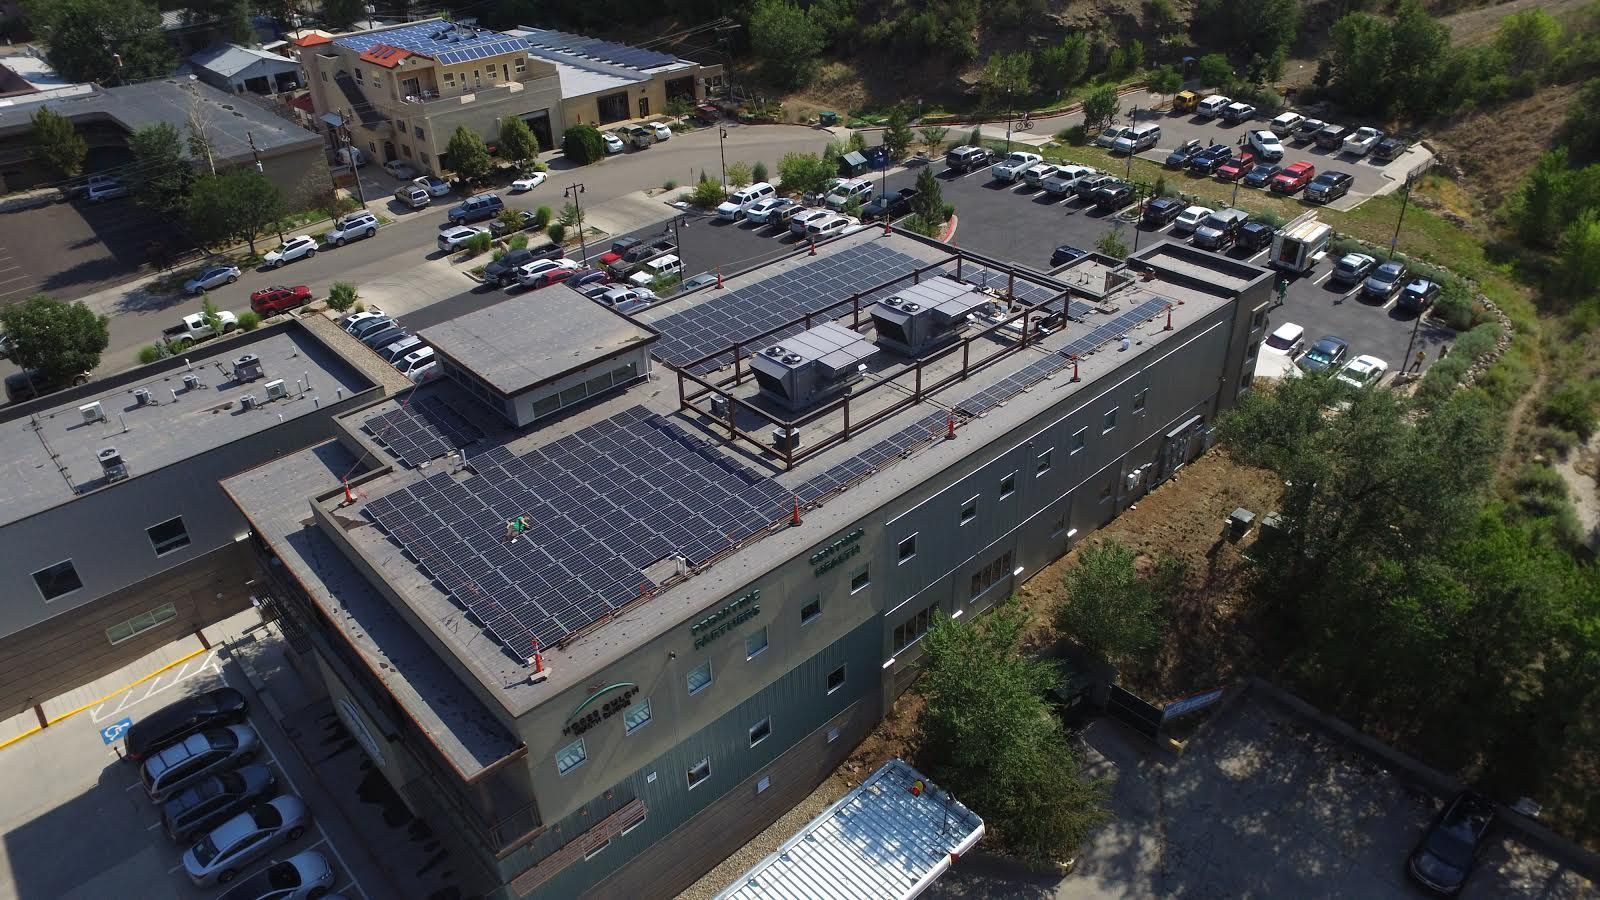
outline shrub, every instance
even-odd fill
[[[728,183],[736,188],[743,187],[752,183],[753,171],[750,165],[741,161],[735,161],[727,166],[726,173]]]
[[[1087,141],[1087,131],[1084,125],[1076,124],[1060,131],[1056,134],[1056,139],[1074,146],[1083,146]]]
[[[564,133],[562,147],[564,156],[575,163],[581,165],[589,164],[605,157],[605,146],[600,132],[595,126],[588,124],[579,124],[569,127]]]
[[[764,182],[769,181],[769,172],[767,167],[764,162],[758,161],[751,167],[751,174],[752,182]]]
[[[139,349],[138,359],[141,364],[150,364],[170,356],[171,352],[165,343],[156,343]]]
[[[678,183],[673,179],[666,179],[662,185],[663,190],[671,191],[676,189]]]
[[[1264,209],[1252,214],[1248,220],[1264,224],[1276,229],[1282,228],[1286,224],[1287,220],[1281,215],[1273,211]]]
[[[247,311],[239,315],[238,320],[238,324],[240,329],[247,332],[255,330],[261,324],[261,316],[253,311]]]
[[[367,311],[367,308],[364,302],[358,300],[353,307],[353,312],[358,314]]]
[[[469,257],[480,255],[490,250],[493,244],[493,236],[486,232],[479,232],[465,242],[463,248]]]
[[[553,217],[553,212],[549,206],[541,206],[535,212],[532,228],[541,230],[547,227]]]
[[[338,312],[342,313],[350,309],[358,303],[358,296],[355,286],[348,282],[336,282],[330,287],[327,300],[328,306]]]
[[[1368,253],[1369,249],[1357,239],[1346,237],[1340,237],[1330,242],[1330,253],[1336,258],[1353,253]]]
[[[1457,331],[1465,331],[1473,326],[1477,313],[1477,307],[1469,287],[1459,280],[1453,278],[1442,282],[1441,292],[1433,307],[1433,314]]]
[[[1451,347],[1451,356],[1459,354],[1465,359],[1472,361],[1493,350],[1500,332],[1499,325],[1491,322],[1479,325],[1460,337]]]
[[[1534,447],[1541,452],[1558,457],[1563,457],[1575,448],[1580,442],[1578,436],[1573,432],[1550,426],[1544,426],[1532,430],[1531,439]]]
[[[517,250],[524,249],[528,246],[529,238],[526,233],[519,233],[512,236],[507,245],[510,250]]]
[[[1582,440],[1587,440],[1600,424],[1595,411],[1594,394],[1592,387],[1586,385],[1568,384],[1551,393],[1545,401],[1540,417],[1546,424],[1574,433]]]
[[[708,180],[698,183],[689,198],[689,202],[696,206],[707,209],[712,209],[725,199],[726,195],[721,185],[713,181]]]
[[[546,233],[551,240],[559,244],[563,241],[566,233],[566,226],[559,222],[552,222],[547,225]]]

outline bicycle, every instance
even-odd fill
[[[1015,126],[1014,130],[1021,131],[1032,130],[1034,123],[1030,118],[1025,117]]]

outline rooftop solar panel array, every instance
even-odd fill
[[[395,410],[369,418],[363,422],[368,432],[403,463],[414,468],[445,455],[453,449],[468,447],[483,437],[483,432],[437,396],[426,396],[416,403],[408,403]]]
[[[941,410],[929,413],[915,423],[867,448],[856,456],[808,480],[794,492],[800,501],[808,504],[829,493],[846,487],[880,468],[887,462],[944,433],[948,423],[949,412]]]
[[[781,517],[790,493],[773,481],[706,447],[705,442],[641,407],[633,408],[519,457],[500,446],[470,459],[475,475],[459,482],[445,472],[367,503],[365,511],[432,577],[496,637],[521,656],[531,656],[533,639],[548,647],[620,609],[656,586],[641,570],[676,553],[699,565]],[[506,523],[526,515],[532,527],[514,542],[506,541]]]
[[[526,49],[523,41],[499,32],[456,27],[442,21],[432,21],[398,28],[352,33],[335,38],[335,44],[363,53],[380,44],[400,48],[433,58],[443,64],[453,64]]]
[[[636,69],[649,69],[678,62],[677,58],[669,54],[553,30],[537,29],[529,32],[526,43],[536,48],[566,52],[578,56]]]

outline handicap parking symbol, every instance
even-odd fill
[[[110,745],[121,739],[131,726],[133,721],[131,717],[127,717],[119,721],[105,727],[100,730],[101,737],[105,745]]]

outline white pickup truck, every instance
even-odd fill
[[[162,335],[164,342],[175,347],[181,348],[215,336],[219,332],[207,323],[203,312],[183,316],[179,324],[163,329]],[[239,325],[235,313],[227,311],[219,311],[220,331],[225,334],[235,329]]]

